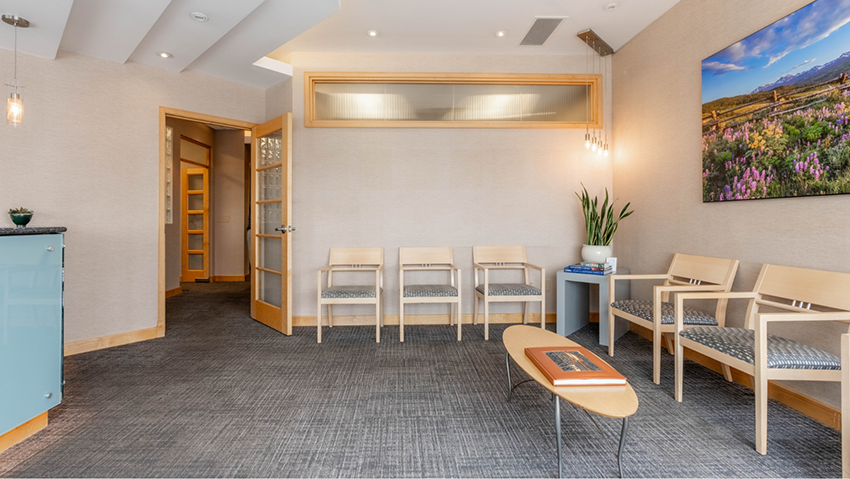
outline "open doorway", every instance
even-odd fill
[[[251,130],[256,124],[160,107],[160,177],[159,290],[158,336],[165,335],[165,298],[181,294],[187,284],[225,282],[249,282],[250,274],[247,230],[250,218],[251,166]]]

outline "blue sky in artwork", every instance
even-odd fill
[[[850,50],[850,8],[850,0],[818,0],[712,56],[702,61],[702,81],[703,103],[726,97],[731,97],[750,93],[761,85],[771,83],[786,75],[801,73],[815,66],[827,63]]]

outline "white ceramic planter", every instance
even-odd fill
[[[581,251],[581,256],[583,261],[592,262],[605,263],[607,257],[613,257],[613,251],[611,246],[601,246],[584,244]]]

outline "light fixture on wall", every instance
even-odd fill
[[[586,29],[576,35],[593,51],[595,55],[593,59],[593,73],[597,75],[596,56],[598,56],[600,61],[599,74],[603,80],[598,86],[603,92],[593,91],[601,95],[604,100],[604,78],[607,73],[607,68],[604,57],[614,53],[613,49],[591,29]],[[608,156],[609,152],[609,148],[604,118],[597,138],[596,126],[591,139],[589,128],[589,124],[591,116],[589,104],[590,100],[590,94],[586,89],[587,119],[585,142],[586,148],[601,156]],[[586,83],[586,88],[589,88],[590,80],[589,73]],[[587,70],[587,50],[586,48],[586,72]]]
[[[8,125],[16,126],[22,123],[23,119],[23,102],[18,91],[19,86],[17,79],[17,28],[29,28],[30,22],[20,17],[13,15],[3,14],[2,21],[15,27],[14,56],[14,84],[8,86],[12,87],[13,91],[7,99],[7,108],[6,121]]]

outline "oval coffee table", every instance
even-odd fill
[[[536,327],[521,325],[516,325],[505,330],[503,334],[503,342],[507,350],[506,359],[508,382],[508,401],[510,399],[513,388],[510,375],[510,358],[535,381],[554,394],[555,400],[555,413],[559,478],[562,474],[561,455],[561,438],[560,399],[564,399],[575,406],[588,412],[611,418],[623,419],[623,423],[617,456],[620,475],[622,477],[622,458],[628,427],[628,418],[636,412],[638,405],[637,395],[629,384],[619,386],[554,386],[548,379],[525,354],[525,349],[531,347],[579,346],[578,344],[553,332]]]

